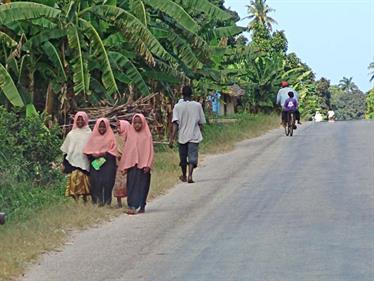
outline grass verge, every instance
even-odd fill
[[[45,252],[61,248],[64,244],[69,231],[75,229],[83,229],[122,214],[122,210],[95,207],[90,204],[76,203],[63,198],[63,183],[60,187],[56,187],[52,190],[48,189],[20,193],[20,197],[25,196],[20,202],[27,202],[33,195],[42,198],[35,206],[20,204],[16,213],[11,216],[7,224],[0,226],[0,280],[9,280],[22,274],[28,262],[33,261]],[[204,127],[204,140],[201,146],[201,152],[205,154],[210,153],[219,153],[231,150],[236,142],[249,138],[256,137],[279,125],[279,118],[275,115],[254,115],[240,114],[233,117],[236,121],[228,123],[224,122],[220,123],[214,122]],[[152,199],[165,193],[176,184],[180,172],[178,164],[178,155],[175,150],[164,147],[157,147],[155,168],[152,175],[152,183],[150,197]],[[13,192],[11,189],[6,192]]]

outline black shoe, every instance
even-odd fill
[[[298,120],[297,124],[301,125],[303,124],[299,121]]]
[[[295,131],[297,128],[297,126],[295,124],[293,128]]]

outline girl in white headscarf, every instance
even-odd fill
[[[68,174],[67,184],[66,186],[65,195],[74,198],[76,201],[82,195],[85,202],[90,192],[90,190],[88,174],[90,170],[90,166],[88,158],[83,152],[83,150],[87,142],[91,135],[91,130],[88,125],[88,115],[84,112],[80,111],[75,115],[74,120],[73,129],[68,134],[61,147],[61,149],[64,154],[64,159],[63,164],[64,168],[64,172]]]

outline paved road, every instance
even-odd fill
[[[228,154],[209,157],[197,174],[195,185],[180,184],[168,194],[150,204],[146,215],[130,217],[125,215],[100,227],[75,234],[70,244],[62,252],[50,254],[42,258],[40,265],[33,266],[23,280],[38,281],[80,280],[99,281],[107,280],[126,281],[317,281],[374,281],[374,159],[373,154],[374,122],[360,122],[323,123],[304,125],[293,138],[283,136],[281,130],[275,130],[260,138],[239,144],[236,150]]]

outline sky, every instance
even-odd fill
[[[370,62],[374,62],[374,0],[267,0],[267,4],[276,11],[270,14],[278,23],[273,29],[278,30],[284,30],[288,40],[289,52],[295,52],[301,60],[309,65],[313,70],[318,78],[323,77],[328,78],[332,84],[338,84],[342,77],[352,77],[354,81],[364,93],[374,87],[374,83],[370,81],[368,66]],[[247,10],[245,6],[249,4],[251,0],[225,0],[225,6],[237,11],[242,19],[247,15]],[[241,20],[237,25],[247,26],[248,20]]]

